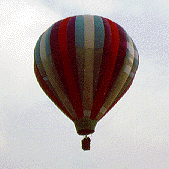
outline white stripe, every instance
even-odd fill
[[[94,48],[94,16],[90,15],[85,15],[84,18],[84,32],[85,44],[85,48]]]
[[[127,64],[124,70],[124,72],[128,74],[129,76],[131,69],[132,68],[128,65]]]
[[[100,109],[100,110],[97,116],[96,115],[96,120],[98,120],[104,115],[107,110],[104,106]]]
[[[129,42],[127,42],[127,47],[130,52],[134,58],[134,49],[133,44],[131,38],[129,38]],[[131,59],[132,59],[132,58],[131,57]]]
[[[84,113],[84,117],[90,117],[91,114],[91,110],[84,110],[83,113]]]
[[[133,65],[134,57],[134,48],[133,43],[130,37],[127,38],[129,38],[129,42],[127,42],[127,47],[130,52],[130,55],[129,60]]]
[[[93,78],[94,60],[94,16],[89,15],[85,15],[84,18],[84,32],[85,48],[84,65],[84,81],[83,96],[83,100],[82,102],[84,111],[85,110],[91,110],[93,105]]]
[[[55,68],[54,69],[54,64],[51,63],[48,59],[46,55],[46,51],[45,46],[46,35],[48,30],[43,34],[40,44],[40,55],[44,69],[46,73],[47,77],[48,77],[51,84],[59,97],[59,98],[62,102],[64,106],[70,114],[74,119],[78,117],[77,116],[74,110],[72,105],[67,97],[63,91],[62,87],[58,84],[62,84],[60,83],[59,83],[57,78],[56,77],[57,72]]]

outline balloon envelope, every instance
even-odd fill
[[[44,91],[55,104],[59,107],[61,111],[71,119],[75,124],[78,134],[85,135],[93,133],[97,122],[111,109],[130,87],[138,67],[138,52],[134,43],[130,37],[122,27],[108,19],[100,16],[86,15],[80,15],[67,18],[57,22],[54,24],[41,35],[36,45],[34,55],[34,68],[37,79],[40,85]]]

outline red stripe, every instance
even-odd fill
[[[64,77],[64,73],[62,65],[59,51],[58,36],[59,25],[61,24],[62,20],[54,24],[54,26],[52,28],[50,36],[50,44],[52,57],[55,67],[56,71],[57,69],[58,76],[60,80],[62,85],[63,85],[62,88],[63,86],[66,95],[68,96],[67,86],[66,81]]]
[[[70,58],[68,50],[67,41],[67,26],[70,19],[71,18],[65,18],[61,23],[59,27],[58,39],[59,45],[60,56],[62,64],[62,65],[64,72],[64,76],[66,80],[67,85],[69,93],[70,100],[76,113],[78,117],[79,118],[83,117],[83,113],[82,104],[78,90],[76,84],[73,74]]]
[[[79,94],[81,95],[79,83],[78,67],[77,64],[76,55],[75,40],[75,24],[76,16],[72,17],[71,17],[67,26],[67,42],[68,50],[70,58],[71,65],[73,73],[74,79],[75,80],[78,91]]]
[[[111,81],[109,87],[108,92],[111,91],[112,88],[118,77],[122,67],[123,67],[124,61],[126,56],[127,46],[127,39],[126,34],[123,28],[117,24],[116,25],[117,29],[118,27],[119,35],[119,47],[117,57],[115,68],[113,73]]]
[[[58,107],[59,108],[73,121],[74,121],[74,120],[69,113],[62,104],[63,103],[60,103],[56,97],[49,88],[46,84],[42,77],[43,76],[41,76],[36,64],[34,64],[35,74],[40,85],[43,90],[46,94]]]
[[[95,119],[104,102],[107,92],[109,85],[111,81],[112,76],[115,66],[118,52],[119,44],[119,35],[118,28],[117,28],[115,23],[107,19],[108,23],[109,22],[111,29],[111,46],[109,55],[105,71],[104,72],[102,82],[101,82],[99,90],[96,97],[94,101],[93,109],[92,110],[91,119]]]

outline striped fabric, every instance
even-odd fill
[[[122,27],[108,19],[99,16],[87,15],[78,15],[80,16],[69,17],[54,24],[40,36],[35,48],[34,57],[35,61],[34,63],[35,73],[38,81],[44,91],[59,108],[74,122],[79,134],[88,134],[92,133],[97,122],[113,107],[129,88],[132,82],[138,67],[138,52],[132,40]],[[83,129],[83,132],[79,132],[79,128]]]

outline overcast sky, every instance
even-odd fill
[[[1,0],[0,3],[0,107],[0,169],[40,169],[69,168],[76,169],[103,169],[107,168],[124,169],[147,169],[152,168],[165,169],[169,168],[169,100],[168,98],[169,92],[169,0],[78,0],[26,0]],[[123,27],[131,37],[136,45],[139,52],[140,62],[133,84],[128,92],[104,118],[98,122],[95,132],[91,137],[91,150],[84,152],[81,148],[81,141],[82,137],[77,134],[73,122],[68,119],[52,102],[43,92],[38,83],[34,75],[33,66],[34,48],[39,37],[49,26],[61,19],[71,16],[80,14],[94,14],[109,18]]]

